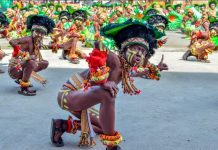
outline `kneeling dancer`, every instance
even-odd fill
[[[40,54],[40,49],[46,47],[47,48],[51,47],[52,49],[52,46],[45,46],[43,47],[42,40],[43,40],[44,35],[51,33],[55,25],[53,21],[49,18],[45,16],[37,15],[32,15],[34,16],[29,16],[27,22],[27,29],[32,31],[31,32],[31,36],[29,36],[9,41],[10,44],[14,49],[8,68],[8,72],[11,78],[16,80],[14,81],[19,84],[20,84],[20,89],[18,93],[23,95],[30,96],[36,95],[36,91],[29,88],[31,85],[30,81],[30,77],[32,77],[37,80],[39,80],[43,85],[45,82],[45,80],[35,73],[38,72],[47,68],[49,63],[45,60],[42,57],[41,52]]]
[[[81,132],[80,146],[85,146],[89,145],[88,137],[90,137],[90,145],[95,145],[93,140],[94,132],[100,135],[101,142],[105,145],[107,150],[122,150],[119,146],[122,140],[121,134],[115,130],[115,101],[118,90],[117,86],[121,81],[124,94],[136,95],[141,92],[134,85],[133,80],[131,77],[131,71],[132,67],[136,67],[144,65],[148,62],[148,60],[154,53],[154,49],[156,49],[158,44],[157,39],[164,35],[151,25],[133,20],[131,19],[121,24],[109,24],[101,29],[101,35],[107,37],[113,38],[118,49],[118,54],[108,50],[99,42],[95,42],[95,47],[90,56],[86,59],[89,65],[89,69],[74,75],[64,84],[58,94],[58,103],[62,109],[67,110],[81,120],[74,120],[70,116],[68,120],[58,119],[52,119],[51,141],[54,145],[59,147],[64,145],[61,135],[65,132],[70,133],[74,133],[79,129]],[[149,65],[148,70],[148,74],[154,78],[158,78],[157,67],[153,65]],[[100,104],[99,116],[93,115],[94,110],[91,107],[97,104]],[[92,112],[89,116],[90,111]]]

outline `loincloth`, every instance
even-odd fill
[[[68,101],[66,97],[69,93],[70,92],[79,90],[83,88],[83,81],[84,79],[78,74],[76,74],[72,76],[67,80],[67,82],[63,84],[63,86],[60,90],[58,94],[61,98],[60,102],[60,106],[62,109],[70,111],[68,106],[67,101]]]
[[[17,72],[22,71],[21,62],[22,61],[18,58],[15,58],[13,57],[9,60],[8,71],[9,76],[13,79],[18,79],[16,77],[11,74],[12,70],[16,70]]]
[[[80,110],[74,111],[69,109],[68,103],[69,99],[67,97],[69,93],[75,91],[83,89],[83,83],[84,79],[78,74],[74,74],[76,75],[71,76],[63,86],[60,90],[58,94],[58,96],[60,100],[59,104],[61,108],[70,112],[73,114],[76,114],[81,115],[81,136],[83,132],[84,133],[89,133],[90,138],[91,137],[94,137],[95,135],[91,122],[90,117],[88,111],[88,109],[84,110]]]

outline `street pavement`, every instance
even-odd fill
[[[208,64],[197,62],[180,60],[187,48],[189,41],[183,38],[185,36],[176,32],[167,32],[168,42],[165,46],[157,51],[151,62],[158,64],[160,60],[163,53],[164,55],[164,60],[169,66],[169,71],[162,72],[161,81],[155,81],[138,78],[135,79],[135,85],[142,90],[142,94],[135,96],[129,96],[122,93],[121,85],[119,85],[120,91],[116,100],[116,130],[120,131],[123,136],[124,140],[120,146],[125,150],[217,150],[218,144],[218,93],[218,53],[214,52],[209,58],[212,62]],[[33,81],[34,86],[37,90],[37,96],[33,97],[27,97],[16,94],[19,87],[9,78],[8,73],[0,74],[0,150],[78,150],[79,134],[73,135],[64,135],[65,146],[62,148],[57,148],[51,145],[50,140],[50,126],[51,118],[60,118],[67,119],[69,113],[63,110],[58,106],[56,98],[58,91],[63,83],[73,74],[87,68],[86,62],[82,60],[81,64],[77,65],[72,64],[65,60],[60,59],[61,51],[57,54],[53,54],[49,51],[42,51],[43,58],[50,62],[49,68],[39,73],[49,81],[45,87]],[[12,51],[5,40],[0,40],[1,47],[10,55]],[[1,63],[0,67],[7,71],[7,65],[10,57],[8,55]],[[103,150],[105,149],[96,136],[97,146],[92,150]],[[83,48],[86,53],[90,53],[90,49]]]

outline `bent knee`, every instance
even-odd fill
[[[26,66],[30,68],[34,68],[33,69],[37,67],[37,63],[35,61],[31,60],[30,60],[26,62]]]
[[[49,63],[48,61],[44,60],[42,64],[41,65],[42,69],[46,69],[48,67]]]
[[[102,97],[101,95],[102,99],[102,102],[105,103],[110,104],[114,104],[115,102],[115,98],[111,95],[110,91],[103,89],[99,89],[99,91],[95,93],[98,93],[96,94],[102,93]]]

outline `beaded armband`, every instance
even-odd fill
[[[161,76],[160,71],[160,69],[158,68],[159,67],[153,64],[149,64],[148,67],[148,68],[150,72],[147,76],[149,78],[155,80],[159,80]]]
[[[146,72],[149,70],[147,67],[132,67],[132,71],[137,73],[141,73]]]

